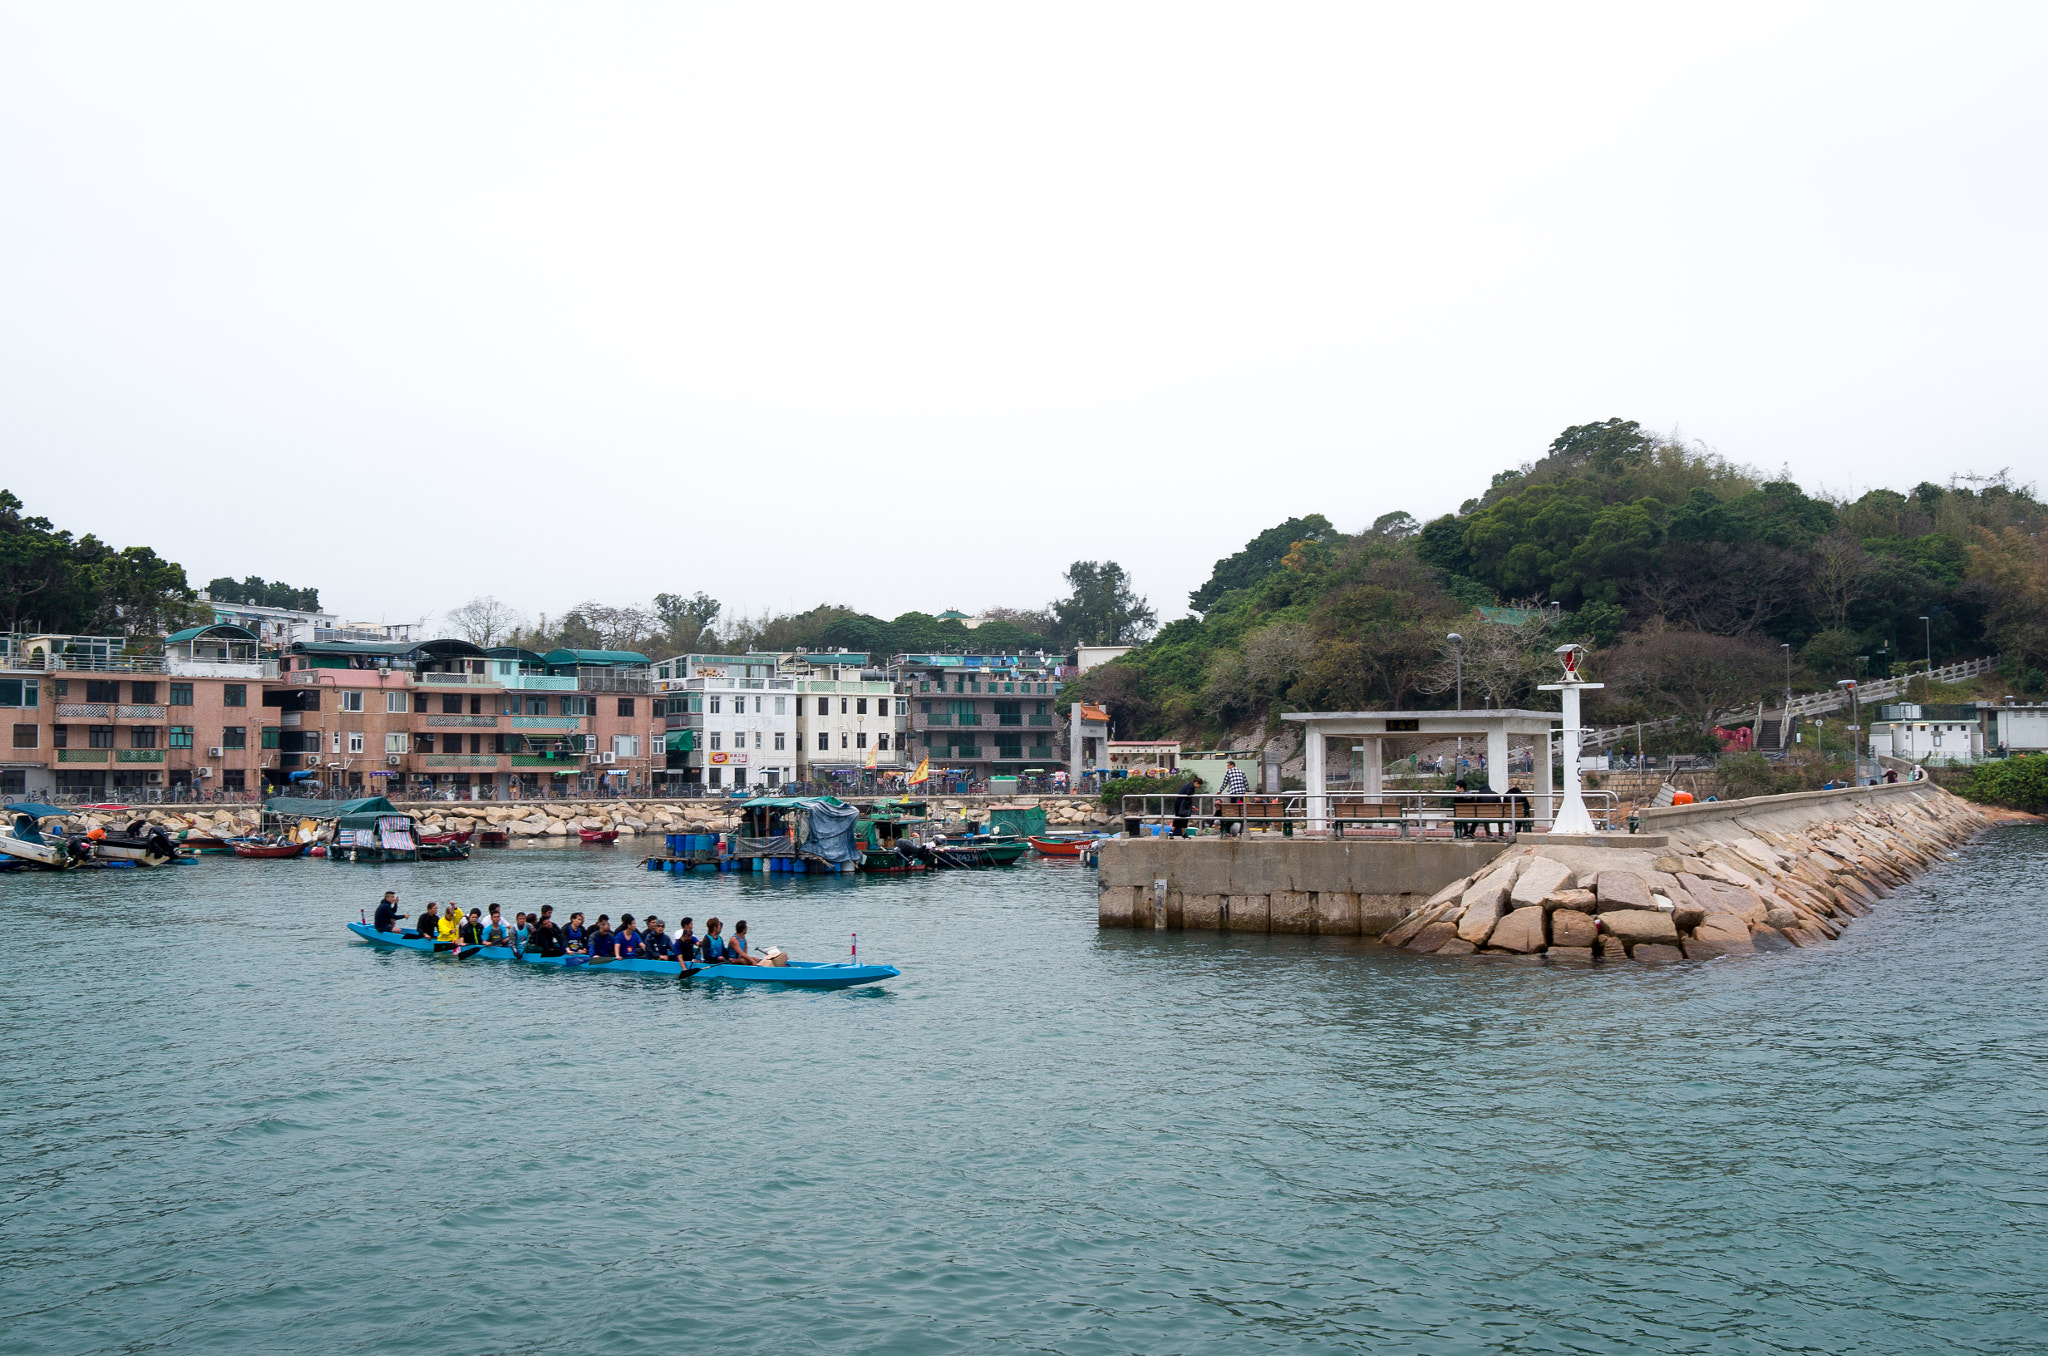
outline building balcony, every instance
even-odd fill
[[[1026,716],[1026,721],[1029,725],[1037,727],[1049,727],[1053,725],[1055,718],[1051,715],[1034,715]]]
[[[1024,719],[1021,715],[1002,714],[998,716],[996,722],[1000,726],[1011,727],[1022,726]]]
[[[416,756],[413,761],[418,767],[428,769],[496,769],[499,762],[498,756],[493,754],[429,754]],[[516,767],[520,763],[516,756],[513,761]]]
[[[163,720],[167,711],[163,705],[144,705],[122,704],[115,707],[117,718],[127,720]]]
[[[629,694],[646,694],[653,692],[653,679],[647,671],[623,673],[612,670],[585,667],[580,669],[574,687],[579,691]]]
[[[115,751],[116,756],[114,760],[119,763],[162,763],[166,761],[166,751],[162,749],[126,749]]]
[[[505,689],[510,690],[575,692],[579,688],[576,677],[535,674],[519,674],[503,677],[499,681]]]
[[[415,684],[429,686],[465,686],[498,688],[505,686],[504,681],[491,675],[474,673],[421,671],[410,675]]]
[[[572,716],[513,715],[507,718],[513,728],[564,731],[575,731],[581,728],[581,717]]]
[[[84,749],[65,748],[56,750],[58,763],[106,763],[110,761],[113,750],[88,748]]]
[[[925,726],[951,726],[954,718],[949,714],[930,714],[922,716],[922,721]]]
[[[543,768],[564,769],[579,767],[589,755],[579,752],[564,752],[557,754],[510,754],[510,766],[515,769]]]
[[[59,703],[56,707],[58,718],[87,718],[112,719],[114,705],[102,703]]]
[[[277,660],[231,660],[187,657],[174,654],[167,656],[166,671],[172,677],[187,677],[242,679],[252,681],[276,681],[279,676],[279,664]]]
[[[977,726],[983,723],[981,715],[977,713],[968,714],[963,713],[954,715],[953,723],[962,726]]]
[[[433,714],[426,717],[425,724],[431,727],[496,728],[500,717],[493,715],[443,714]]]

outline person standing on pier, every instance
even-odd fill
[[[1219,816],[1225,806],[1234,809],[1242,809],[1242,799],[1248,795],[1248,783],[1244,773],[1232,759],[1227,762],[1225,774],[1220,789]],[[1219,818],[1219,832],[1229,837],[1234,828],[1241,828],[1242,820],[1227,820]]]

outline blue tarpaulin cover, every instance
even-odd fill
[[[827,799],[807,799],[801,802],[801,827],[798,845],[801,851],[830,863],[840,864],[858,861],[863,853],[853,833],[860,814],[855,807]]]

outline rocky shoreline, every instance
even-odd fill
[[[1996,822],[1991,814],[1925,783],[1911,786],[1864,788],[1689,807],[1645,815],[1643,847],[1621,837],[1612,845],[1520,843],[1479,870],[1445,886],[1381,936],[1382,944],[1433,955],[1663,963],[1827,945],[1897,888],[1944,860],[1952,848]]]
[[[731,799],[674,800],[623,799],[615,801],[393,802],[400,813],[411,815],[420,829],[426,833],[460,832],[486,828],[503,830],[515,841],[574,839],[577,829],[617,830],[620,838],[731,831],[740,827],[739,802]],[[183,832],[229,836],[254,832],[260,824],[260,807],[252,806],[138,806],[118,811],[84,811],[75,821],[84,828],[124,826],[140,819],[178,836]],[[989,804],[1039,805],[1046,810],[1049,827],[1099,827],[1111,822],[1094,801],[1083,798],[1020,798],[1012,800],[966,797],[932,799],[928,804],[934,820],[961,819],[985,823]]]

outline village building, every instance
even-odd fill
[[[694,654],[673,657],[654,666],[665,737],[661,784],[675,793],[750,787],[770,789],[795,779],[798,765],[798,700],[793,679],[780,675],[774,656]]]
[[[1057,769],[1064,763],[1056,701],[1067,674],[1059,656],[1013,653],[1009,654],[903,654],[892,657],[888,669],[906,709],[911,746],[906,760],[911,767],[928,758],[932,772],[954,771],[975,782]]]
[[[1160,776],[1172,774],[1179,766],[1181,746],[1178,740],[1109,740],[1108,745],[1108,765],[1113,776]]]
[[[897,696],[895,680],[886,672],[871,668],[867,653],[842,651],[792,652],[775,656],[799,694],[798,735],[798,778],[808,782],[826,782],[836,774],[868,772],[890,775],[908,770],[907,753],[898,730],[898,715],[908,716],[908,705]]]

